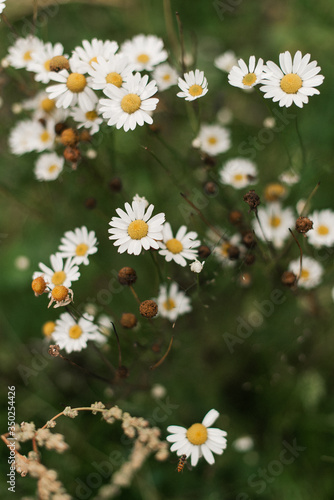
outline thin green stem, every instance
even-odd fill
[[[297,134],[301,150],[302,156],[302,168],[304,169],[306,165],[307,159],[306,151],[305,147],[300,131],[298,120],[298,115],[296,115],[295,123],[296,129]]]
[[[163,283],[164,281],[162,274],[157,258],[156,252],[152,251],[149,251],[149,253],[153,261],[157,271],[160,283]]]

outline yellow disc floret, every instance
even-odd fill
[[[55,272],[51,280],[54,285],[62,285],[66,278],[66,273],[63,271],[59,271]]]
[[[292,73],[288,73],[290,74],[287,74],[282,78],[280,82],[280,86],[283,91],[288,94],[296,94],[298,91],[302,86],[303,82],[299,75]]]
[[[82,244],[77,245],[75,252],[77,256],[82,256],[86,255],[87,251],[90,248],[84,243],[80,243]]]
[[[48,172],[51,174],[58,170],[58,166],[55,164],[53,164],[48,167]]]
[[[112,72],[106,75],[106,82],[114,85],[119,88],[120,88],[123,82],[122,76],[118,73],[116,72]]]
[[[69,329],[69,337],[73,339],[78,339],[81,335],[83,333],[81,328],[78,324],[74,325]]]
[[[317,229],[318,234],[322,236],[324,236],[328,234],[329,233],[329,229],[328,226],[322,225],[320,225]]]
[[[40,138],[40,140],[43,142],[48,142],[50,139],[50,135],[48,131],[46,130],[45,130],[41,133]]]
[[[55,322],[51,321],[47,321],[49,322],[44,323],[42,327],[42,333],[47,337],[51,336],[54,330],[56,325]]]
[[[68,288],[62,285],[58,285],[54,287],[51,293],[52,296],[55,301],[59,302],[65,300],[68,295]]]
[[[137,61],[140,63],[145,64],[149,61],[150,57],[146,54],[143,53],[143,54],[138,55],[137,57]]]
[[[168,311],[169,311],[175,308],[176,306],[174,299],[168,298],[163,304],[164,309]]]
[[[302,269],[300,277],[301,279],[306,280],[308,279],[310,274],[308,270],[304,269]]]
[[[98,116],[97,112],[93,110],[91,111],[89,111],[85,113],[85,115],[86,119],[90,121],[94,121]]]
[[[55,101],[52,99],[46,98],[42,100],[40,105],[43,111],[50,113],[55,107]]]
[[[144,221],[140,219],[139,219],[130,223],[128,227],[128,233],[131,238],[137,240],[141,239],[147,235],[148,231],[148,224]]]
[[[31,55],[31,51],[27,51],[23,56],[23,59],[26,61],[28,61],[32,59]]]
[[[207,141],[210,145],[215,145],[217,142],[217,138],[214,136],[212,136],[208,138]]]
[[[235,182],[239,182],[243,181],[245,176],[242,174],[235,174],[233,178]]]
[[[255,73],[249,73],[243,77],[242,82],[244,85],[249,86],[253,85],[256,81],[257,77],[256,77]]]
[[[123,111],[129,114],[133,114],[135,112],[140,109],[141,104],[141,100],[139,96],[135,94],[130,93],[123,97],[121,101],[121,107]]]
[[[79,73],[74,73],[70,74],[67,80],[66,85],[69,90],[74,93],[79,93],[83,91],[86,86],[86,80],[85,76]]]
[[[50,71],[50,59],[44,62],[44,67],[46,71]]]
[[[280,218],[276,216],[272,216],[269,221],[270,226],[274,228],[276,228],[281,225],[281,220]]]
[[[203,424],[197,423],[191,426],[187,431],[186,436],[190,443],[194,445],[200,445],[205,443],[207,439],[208,435],[207,433],[207,429]]]
[[[200,96],[203,92],[203,88],[199,85],[195,84],[189,87],[189,94],[194,97]]]
[[[178,240],[174,238],[172,239],[171,239],[166,242],[166,246],[169,251],[174,254],[180,253],[183,249],[183,247],[182,243]]]

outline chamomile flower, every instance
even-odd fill
[[[0,0],[0,14],[2,13],[6,5],[6,0]]]
[[[73,281],[77,281],[80,277],[79,268],[78,266],[74,264],[71,258],[67,259],[65,263],[64,263],[63,259],[59,253],[57,253],[50,256],[51,268],[47,267],[44,263],[39,263],[39,267],[42,272],[34,272],[33,279],[42,275],[49,288],[53,289],[57,285],[62,285],[68,288],[70,288]]]
[[[22,102],[22,108],[26,110],[32,111],[32,116],[34,120],[46,120],[51,118],[57,123],[64,122],[68,116],[68,111],[64,109],[56,107],[56,102],[54,99],[50,99],[48,95],[45,91],[41,91],[32,98],[27,99]]]
[[[157,298],[153,299],[158,305],[158,315],[167,319],[173,322],[180,316],[191,311],[192,309],[190,300],[182,290],[179,290],[178,284],[172,281],[168,291],[167,285],[161,285],[159,289],[159,294]]]
[[[254,230],[257,236],[262,240],[266,239],[272,242],[276,248],[281,248],[285,240],[289,235],[289,228],[293,228],[295,225],[295,217],[291,208],[287,208],[283,209],[280,203],[274,202],[265,207],[258,207],[258,214],[261,224],[256,220],[253,223]]]
[[[200,129],[199,134],[194,141],[195,145],[203,151],[211,156],[215,156],[219,154],[223,153],[230,149],[231,145],[230,131],[226,128],[219,125],[211,125],[203,124]]]
[[[45,153],[40,155],[35,164],[34,172],[36,177],[39,181],[49,181],[57,179],[63,169],[64,162],[64,158],[59,156],[55,153]]]
[[[265,93],[264,98],[270,98],[275,102],[279,101],[279,106],[290,107],[293,103],[302,108],[304,104],[308,103],[308,97],[321,93],[315,88],[323,83],[324,76],[318,74],[321,70],[316,61],[309,62],[311,57],[309,53],[303,57],[301,51],[297,51],[292,61],[291,53],[287,51],[279,55],[280,67],[271,61],[267,61],[265,69],[266,73],[263,78],[264,85],[259,89]]]
[[[227,433],[217,428],[210,427],[216,420],[219,416],[219,412],[212,408],[205,416],[201,423],[196,423],[187,429],[183,427],[173,425],[168,427],[167,431],[171,433],[166,439],[173,444],[170,449],[173,453],[175,450],[178,456],[185,454],[187,457],[191,456],[191,465],[195,467],[202,455],[209,464],[213,464],[215,461],[213,453],[221,455],[226,447],[227,443],[226,439]]]
[[[234,52],[229,50],[217,57],[214,61],[214,65],[219,69],[225,72],[229,73],[233,67],[238,63],[237,58]]]
[[[59,345],[60,349],[64,349],[68,353],[75,351],[80,351],[87,347],[87,341],[97,341],[100,339],[101,335],[98,330],[98,326],[93,323],[93,317],[85,313],[77,322],[68,312],[61,314],[60,318],[56,321],[56,325],[52,333],[52,339]]]
[[[98,113],[97,109],[93,109],[89,111],[84,111],[78,107],[73,107],[69,115],[78,123],[77,127],[78,129],[84,127],[89,130],[91,135],[93,135],[99,131],[100,126],[103,121],[102,117]]]
[[[324,271],[323,267],[314,259],[305,255],[302,260],[302,268],[300,276],[298,282],[298,286],[303,288],[310,289],[315,287],[321,283],[322,278]],[[300,260],[299,258],[289,263],[289,271],[292,271],[298,278],[300,271]]]
[[[108,119],[108,125],[115,125],[117,129],[123,128],[125,132],[135,129],[137,125],[141,126],[145,123],[152,124],[153,120],[149,113],[157,108],[158,99],[151,97],[157,92],[156,81],[148,82],[148,76],[141,77],[140,73],[137,72],[135,75],[130,75],[127,79],[122,88],[118,88],[114,86],[109,86],[102,91],[110,99],[100,99],[100,111],[105,119]]]
[[[187,260],[194,260],[197,258],[198,254],[196,247],[200,246],[201,242],[196,239],[198,235],[193,231],[187,233],[187,229],[185,225],[181,226],[174,237],[172,231],[170,224],[166,222],[163,227],[163,241],[159,243],[160,248],[159,254],[164,256],[167,262],[174,260],[176,263],[183,267],[187,266]]]
[[[55,121],[51,118],[42,123],[36,120],[34,123],[33,150],[40,152],[46,150],[50,150],[54,148],[56,135],[55,132]]]
[[[167,63],[164,63],[157,66],[154,70],[152,75],[157,84],[159,91],[164,91],[172,86],[177,84],[178,78],[178,74],[176,70],[171,66]]]
[[[107,60],[113,56],[118,49],[118,45],[116,41],[104,41],[93,38],[90,43],[88,40],[83,40],[82,47],[79,46],[74,49],[70,62],[74,71],[78,71],[80,73],[89,73],[93,63],[97,61],[98,57],[100,56]]]
[[[239,249],[239,258],[244,256],[246,252],[244,248],[241,244],[241,234],[237,233],[227,238],[226,236],[224,239],[220,238],[216,234],[211,231],[208,232],[208,237],[212,244],[212,253],[215,257],[220,263],[224,267],[234,267],[238,259],[234,258],[231,258],[231,251],[234,247]],[[227,234],[225,231],[221,230],[221,233]]]
[[[88,233],[87,227],[83,226],[81,228],[77,228],[73,231],[67,231],[61,239],[61,244],[58,250],[61,257],[66,258],[71,257],[73,258],[72,263],[78,265],[82,264],[87,265],[89,264],[88,256],[94,254],[98,251],[97,244],[97,239],[94,231],[89,231]]]
[[[49,83],[50,79],[50,60],[56,56],[63,55],[64,48],[61,43],[57,43],[53,46],[50,42],[46,42],[48,43],[43,44],[31,53],[31,58],[27,64],[27,70],[35,73],[35,81],[45,83],[43,84]]]
[[[263,59],[260,58],[257,63],[254,55],[250,56],[248,66],[243,59],[238,59],[238,65],[232,67],[231,71],[229,72],[228,79],[230,85],[244,89],[249,89],[261,82],[261,80],[264,74],[263,69]]]
[[[178,80],[178,85],[181,90],[177,95],[178,97],[183,98],[188,101],[192,101],[196,99],[204,96],[208,91],[208,83],[203,71],[196,69],[195,72],[191,71],[183,75],[184,79],[180,78]]]
[[[18,38],[13,45],[9,47],[8,54],[6,59],[9,64],[13,67],[17,69],[23,68],[27,68],[28,64],[32,61],[32,53],[37,52],[43,47],[43,42],[36,37],[30,35],[25,38]]]
[[[318,211],[314,211],[309,217],[313,224],[313,229],[307,233],[308,242],[312,245],[316,247],[326,246],[330,246],[334,245],[334,212],[329,209]]]
[[[237,189],[243,188],[251,184],[255,184],[257,181],[257,168],[255,164],[251,161],[243,158],[236,158],[227,161],[219,172],[221,182],[224,184],[230,185]]]
[[[286,171],[279,175],[279,180],[283,183],[289,186],[291,186],[299,182],[300,180],[300,175],[295,172],[292,170],[288,171]]]
[[[47,120],[44,126],[39,120],[24,120],[17,123],[15,127],[11,131],[9,137],[9,144],[11,152],[18,155],[33,151],[37,151],[39,152],[47,149],[51,149],[54,147],[55,135],[54,126],[55,124],[53,120]]]
[[[129,203],[125,203],[125,211],[119,208],[115,210],[120,217],[113,217],[109,224],[111,227],[108,231],[110,234],[109,239],[114,240],[114,246],[118,246],[118,252],[121,253],[127,252],[129,254],[139,255],[143,248],[147,250],[151,247],[155,249],[159,248],[158,240],[162,240],[163,236],[162,232],[165,219],[165,213],[160,213],[151,218],[154,207],[152,204],[146,210],[145,206],[145,202],[139,202],[133,201],[131,207]]]
[[[131,75],[134,70],[134,65],[129,63],[127,57],[116,54],[107,59],[101,56],[97,56],[97,61],[91,63],[91,67],[88,71],[92,78],[92,88],[95,90],[102,90],[109,85],[113,85],[119,88],[123,85],[129,75]]]
[[[168,55],[164,47],[162,40],[154,35],[147,35],[139,34],[132,39],[124,42],[120,49],[120,53],[128,58],[128,59],[134,66],[135,71],[144,71],[142,70],[150,71],[157,65],[161,63],[167,59]]]

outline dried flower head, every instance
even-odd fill
[[[59,345],[50,345],[48,351],[49,355],[53,356],[51,357],[56,357],[60,355],[60,349]]]
[[[255,190],[251,189],[243,196],[243,200],[248,204],[250,208],[249,211],[255,210],[253,211],[255,211],[260,203],[260,197],[256,194]]]
[[[241,211],[237,210],[234,210],[229,213],[229,219],[230,223],[237,226],[241,223],[243,219],[243,215]]]
[[[39,276],[33,280],[31,286],[33,290],[36,297],[48,291],[47,289],[46,291],[47,285],[47,284],[44,279],[43,276]]]
[[[291,271],[286,271],[282,274],[281,281],[281,282],[285,285],[289,287],[293,287],[296,283],[297,276]]]
[[[118,281],[123,285],[128,286],[132,285],[136,282],[137,278],[136,272],[133,268],[129,267],[124,267],[119,271],[118,276]]]
[[[77,145],[79,139],[78,134],[76,130],[72,128],[66,128],[61,132],[60,137],[60,142],[65,146],[76,146],[76,143]]]
[[[131,329],[135,327],[137,324],[137,320],[136,316],[132,313],[123,313],[120,320],[120,324],[125,328]]]
[[[48,305],[48,308],[55,302],[54,308],[62,307],[67,305],[73,301],[73,291],[70,289],[62,285],[56,285],[52,290],[51,295],[51,299]]]
[[[304,234],[306,233],[313,228],[313,223],[310,219],[306,217],[301,216],[297,218],[295,228],[298,232]]]
[[[152,300],[146,300],[140,304],[139,309],[141,315],[147,318],[152,318],[157,315],[158,311],[158,306],[156,302]]]
[[[76,163],[81,159],[81,155],[80,150],[76,147],[67,146],[64,151],[63,155],[66,160],[73,164],[72,167],[74,170],[76,167]]]
[[[52,58],[49,62],[50,71],[58,72],[64,69],[68,70],[70,69],[70,65],[68,59],[64,56],[60,55]]]

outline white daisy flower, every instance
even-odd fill
[[[139,255],[143,248],[147,250],[151,247],[155,249],[159,248],[158,240],[162,240],[163,236],[162,232],[165,219],[165,213],[160,213],[151,218],[154,207],[153,203],[148,207],[145,214],[145,202],[140,202],[132,201],[132,208],[129,203],[125,203],[125,211],[119,208],[115,210],[120,217],[113,217],[109,224],[111,227],[108,231],[110,234],[109,239],[116,240],[113,245],[119,247],[118,252],[123,254],[126,250],[128,254]]]
[[[55,124],[53,120],[46,121],[45,127],[37,120],[24,120],[17,123],[15,127],[11,131],[9,137],[9,146],[12,153],[18,155],[33,151],[37,151],[39,152],[44,150],[53,148],[56,135],[54,129]]]
[[[91,63],[91,67],[88,71],[92,78],[92,88],[95,90],[102,90],[109,85],[113,85],[120,88],[126,80],[129,75],[131,75],[134,70],[134,65],[129,63],[128,59],[125,57],[117,54],[109,58],[107,60],[101,56],[97,56],[97,61]]]
[[[1,14],[6,6],[6,0],[0,0],[0,14]]]
[[[67,231],[61,239],[61,244],[58,249],[60,256],[63,258],[73,257],[72,264],[82,265],[80,264],[88,265],[89,261],[88,256],[96,253],[98,249],[97,246],[97,239],[94,231],[88,232],[87,227],[83,226],[81,228],[77,228],[73,231]]]
[[[279,175],[279,180],[283,183],[289,186],[291,186],[299,182],[300,178],[300,175],[295,172],[291,170],[292,171],[286,171]]]
[[[59,156],[55,153],[45,153],[40,155],[35,164],[34,172],[36,177],[39,181],[49,181],[57,179],[63,169],[64,162],[64,158]]]
[[[48,92],[50,99],[56,99],[56,107],[66,109],[71,106],[79,105],[79,107],[85,111],[89,111],[94,108],[98,100],[97,96],[90,87],[91,83],[91,77],[85,77],[84,74],[77,72],[70,72],[64,69],[57,73],[53,72],[50,72],[50,79],[58,82],[56,85],[52,85],[46,88],[46,92]]]
[[[211,125],[203,124],[200,129],[199,134],[194,141],[197,147],[203,151],[211,156],[215,156],[221,153],[223,153],[230,149],[231,145],[230,131],[226,128],[219,125]]]
[[[178,83],[178,74],[176,70],[171,66],[167,63],[164,63],[157,66],[156,67],[153,72],[152,75],[157,84],[159,91],[163,91]]]
[[[271,61],[267,61],[265,71],[268,73],[264,75],[263,81],[264,85],[259,89],[265,93],[264,98],[272,98],[273,102],[279,102],[279,106],[290,107],[293,103],[302,108],[304,104],[308,103],[308,97],[320,93],[315,87],[323,84],[324,76],[318,74],[322,68],[317,66],[317,61],[310,62],[310,54],[306,54],[303,58],[301,51],[297,51],[293,59],[289,51],[279,54],[280,67]]]
[[[219,69],[228,73],[230,72],[233,67],[238,63],[237,58],[234,52],[232,51],[226,51],[226,52],[217,57],[214,61],[214,65]]]
[[[257,181],[257,168],[255,164],[251,161],[243,158],[236,158],[227,161],[219,172],[220,177],[220,181],[224,184],[230,185],[237,189],[243,188],[251,184],[255,184]]]
[[[209,230],[208,235],[209,240],[213,243],[212,253],[221,264],[224,267],[234,267],[238,259],[231,259],[229,252],[231,248],[236,247],[240,249],[239,258],[241,258],[246,254],[246,250],[241,244],[241,236],[238,232],[230,237],[224,239],[220,238],[216,234]],[[226,235],[226,231],[220,230],[222,234]]]
[[[78,129],[84,127],[89,130],[90,134],[93,135],[99,131],[100,126],[103,122],[103,118],[99,114],[99,112],[95,109],[88,111],[84,111],[78,107],[73,107],[69,115],[78,123],[77,127]]]
[[[31,53],[31,60],[29,60],[27,66],[27,70],[35,73],[35,81],[45,83],[43,84],[49,83],[50,79],[50,61],[53,57],[63,55],[64,49],[63,45],[61,43],[57,43],[53,46],[49,41],[39,47],[35,51]]]
[[[308,217],[313,223],[313,229],[307,233],[308,242],[312,245],[316,247],[326,246],[330,246],[334,245],[334,212],[329,209],[319,211],[315,211]]]
[[[64,264],[61,254],[57,253],[50,256],[51,268],[47,267],[44,263],[39,263],[39,267],[42,272],[35,272],[33,276],[33,280],[34,279],[42,275],[49,288],[53,289],[57,285],[62,285],[68,288],[70,288],[73,281],[77,281],[80,277],[79,268],[77,265],[74,265],[73,261],[70,257]]]
[[[271,241],[276,248],[282,248],[285,239],[289,237],[289,228],[294,229],[296,219],[291,208],[283,209],[280,203],[274,202],[265,207],[258,207],[258,216],[261,223],[261,228],[256,218],[253,222],[254,230],[258,238],[265,241],[264,234],[267,240]]]
[[[298,281],[298,286],[303,288],[310,289],[315,287],[321,283],[322,278],[324,271],[323,267],[314,259],[305,255],[302,260],[302,269],[301,274]],[[298,278],[300,270],[300,260],[299,258],[289,263],[289,271],[292,271]]]
[[[18,38],[13,45],[9,47],[8,54],[6,58],[7,62],[13,67],[18,69],[23,68],[27,68],[28,63],[32,60],[32,53],[36,51],[37,53],[43,46],[43,42],[36,37],[30,35],[25,38]]]
[[[256,64],[256,60],[253,54],[249,59],[249,64],[247,65],[243,59],[238,59],[238,65],[233,66],[233,67],[229,73],[228,78],[230,85],[241,88],[247,90],[260,83],[264,74],[263,69],[263,60],[261,57]]]
[[[195,260],[198,255],[196,248],[202,243],[197,239],[197,233],[193,231],[187,233],[187,229],[184,225],[180,227],[174,239],[170,224],[166,222],[163,227],[163,241],[158,243],[161,250],[159,250],[159,254],[164,256],[167,262],[174,260],[179,266],[185,267],[187,263],[186,259],[191,260]]]
[[[33,146],[34,144],[33,150],[40,152],[46,150],[50,150],[54,148],[55,144],[56,135],[55,130],[55,120],[51,119],[46,120],[44,125],[39,121],[34,121],[34,125]]]
[[[167,59],[168,55],[164,47],[162,40],[154,35],[147,35],[139,34],[132,39],[126,41],[121,45],[120,52],[121,54],[126,56],[130,62],[134,64],[136,71],[142,71],[144,70],[151,71],[154,67]]]
[[[64,122],[68,116],[68,111],[64,109],[60,109],[56,107],[56,102],[54,99],[50,99],[48,95],[45,91],[40,91],[42,92],[37,93],[33,98],[27,99],[22,102],[22,108],[33,112],[32,116],[34,120],[39,120],[41,119],[46,120],[51,118],[57,123]]]
[[[76,47],[72,53],[72,56],[70,60],[71,68],[75,71],[82,73],[89,73],[93,63],[97,61],[98,57],[100,56],[106,60],[110,58],[115,54],[118,49],[118,43],[115,41],[103,41],[95,38],[90,41],[83,40],[82,45],[83,47],[80,46]]]
[[[189,312],[192,310],[190,299],[183,291],[179,290],[177,283],[173,282],[170,285],[169,290],[167,290],[167,285],[161,285],[159,289],[159,295],[155,300],[158,306],[158,315],[168,319],[173,323],[179,316]]]
[[[123,128],[126,133],[129,130],[134,130],[137,124],[141,127],[145,122],[152,125],[153,119],[148,113],[155,110],[159,100],[155,98],[151,98],[157,91],[156,82],[153,80],[148,83],[148,76],[141,77],[140,73],[137,72],[135,75],[130,75],[127,79],[122,88],[118,88],[114,86],[109,86],[102,91],[110,99],[100,99],[100,111],[105,119],[108,119],[108,125],[115,125],[117,129]]]
[[[56,322],[55,330],[52,333],[52,339],[59,345],[60,349],[65,349],[68,354],[74,351],[80,351],[87,347],[87,341],[95,341],[100,338],[101,335],[98,331],[98,326],[93,323],[93,317],[85,313],[77,322],[68,312],[61,314],[60,318]]]
[[[184,74],[184,79],[180,78],[178,80],[178,86],[182,91],[177,94],[178,97],[183,98],[188,101],[192,101],[196,99],[204,96],[208,91],[208,83],[203,71],[196,69],[194,73],[194,70]]]
[[[217,428],[210,427],[216,420],[219,416],[219,412],[212,408],[205,416],[202,423],[196,423],[187,429],[183,427],[174,425],[168,427],[167,431],[171,433],[166,439],[173,444],[170,449],[173,453],[175,450],[178,456],[185,454],[187,458],[191,455],[191,465],[195,467],[202,455],[209,464],[213,464],[215,461],[213,453],[221,455],[226,447],[227,443],[226,439],[227,433]]]

